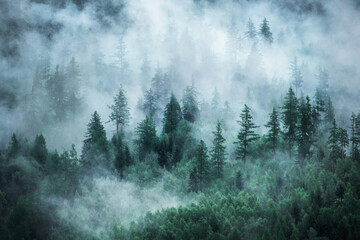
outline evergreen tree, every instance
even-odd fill
[[[315,99],[316,105],[318,112],[320,112],[324,113],[326,108],[326,103],[328,99],[328,75],[325,69],[319,68],[319,72],[316,77],[318,80],[318,84],[315,90]]]
[[[341,150],[339,146],[339,133],[335,118],[334,120],[333,118],[333,124],[331,128],[330,129],[330,134],[328,140],[328,144],[330,152],[330,158],[332,161],[332,170],[334,173],[334,166],[335,162],[339,157],[341,153]]]
[[[295,92],[297,97],[297,95],[298,89],[302,87],[303,82],[303,78],[300,70],[298,64],[297,59],[298,58],[294,57],[294,61],[291,64],[291,68],[290,66],[291,72],[291,82],[293,86],[294,86],[296,91]]]
[[[126,163],[125,155],[125,151],[123,143],[121,137],[118,138],[114,135],[112,139],[112,144],[114,145],[115,149],[115,160],[114,164],[115,168],[120,174],[121,175],[124,168],[127,164]]]
[[[73,56],[66,70],[66,92],[67,106],[69,111],[73,114],[74,114],[79,110],[80,104],[80,99],[81,99],[80,95],[81,79],[81,75],[80,68],[74,57]]]
[[[7,159],[14,158],[20,153],[20,144],[15,134],[16,133],[13,133],[11,139],[9,146],[7,149]]]
[[[143,107],[145,114],[153,118],[157,117],[157,114],[159,110],[159,105],[158,105],[156,97],[152,89],[151,88],[145,92],[145,97],[143,105]]]
[[[222,130],[220,121],[217,121],[216,129],[213,133],[214,137],[213,142],[213,146],[210,152],[211,152],[211,158],[214,164],[215,168],[217,172],[217,177],[219,178],[222,176],[223,166],[224,165],[226,152],[225,153],[226,146],[224,145],[225,141],[225,139],[222,134]]]
[[[306,96],[306,103],[304,97],[300,97],[299,112],[299,126],[297,139],[298,143],[298,151],[303,161],[306,157],[306,155],[310,153],[310,148],[313,140],[312,137],[314,131],[312,119],[312,108],[310,102],[310,98]]]
[[[264,18],[262,23],[260,27],[260,33],[264,41],[270,44],[273,42],[273,37],[271,32],[270,29],[268,22],[266,18]]]
[[[296,134],[298,118],[298,113],[297,109],[298,101],[291,87],[290,87],[288,92],[286,96],[285,97],[284,102],[282,108],[282,119],[284,127],[284,135],[288,143],[289,156],[290,160],[292,155],[292,150],[293,144],[296,139]]]
[[[124,91],[121,85],[118,93],[114,98],[114,104],[110,106],[108,106],[112,111],[109,117],[111,121],[115,122],[116,126],[116,133],[118,138],[119,126],[120,125],[122,131],[125,126],[128,125],[130,117],[130,111],[129,113],[128,103],[127,99],[125,95],[125,89]]]
[[[174,132],[176,129],[178,124],[181,119],[181,109],[179,104],[174,94],[171,94],[170,102],[167,104],[165,109],[163,121],[163,133],[169,134]]]
[[[341,149],[341,156],[344,160],[346,156],[346,147],[348,147],[349,143],[349,139],[347,130],[343,128],[339,128],[338,133],[340,149]]]
[[[248,38],[252,39],[256,38],[257,33],[256,32],[255,26],[250,17],[247,23],[247,32],[246,30],[245,34]]]
[[[332,124],[332,122],[335,117],[334,110],[330,96],[328,96],[325,109],[325,117],[324,119],[326,124],[328,125]]]
[[[194,81],[192,81],[192,85],[185,88],[182,101],[183,106],[182,110],[184,119],[190,122],[195,122],[199,116],[199,111],[197,99],[197,92],[194,85]]]
[[[149,152],[154,151],[157,143],[156,129],[154,120],[151,117],[147,116],[146,117],[143,121],[139,123],[135,131],[138,137],[135,141],[135,144],[137,144],[139,148],[139,154],[140,158],[144,158],[146,154],[151,153]]]
[[[169,89],[167,75],[162,73],[162,72],[159,68],[152,79],[151,84],[151,88],[155,97],[156,102],[159,109],[162,109],[165,104],[167,103],[169,95]]]
[[[196,175],[198,182],[200,191],[201,190],[202,190],[205,182],[209,176],[210,170],[210,168],[208,160],[208,150],[203,140],[202,139],[197,147],[196,154],[195,160],[196,158],[196,163],[195,163],[197,175]]]
[[[48,154],[48,149],[47,151],[46,143],[45,139],[42,134],[38,135],[37,135],[34,141],[31,151],[31,155],[41,164],[45,164]]]
[[[266,137],[269,142],[271,142],[273,152],[274,160],[276,159],[276,150],[278,146],[281,132],[280,125],[279,115],[275,107],[273,107],[273,110],[271,114],[270,113],[270,118],[269,122],[264,126],[269,129]]]
[[[359,141],[360,141],[359,137],[360,137],[357,133],[359,132],[360,134],[360,131],[357,131],[359,126],[358,122],[360,122],[354,113],[352,113],[351,118],[350,140],[351,144],[351,155],[353,160],[355,160],[355,153],[358,147]]]
[[[67,98],[65,90],[65,74],[64,69],[57,65],[55,71],[55,72],[47,82],[47,87],[48,93],[50,100],[50,104],[52,109],[53,115],[52,117],[58,120],[59,122],[67,118],[66,113]]]
[[[241,113],[240,116],[241,120],[237,122],[240,124],[240,129],[237,136],[238,141],[237,141],[233,143],[238,144],[236,151],[237,159],[241,159],[242,158],[244,162],[244,171],[245,169],[246,156],[248,152],[247,146],[252,142],[260,138],[255,132],[254,129],[259,128],[252,121],[252,117],[250,113],[250,108],[245,104],[244,108]]]
[[[88,162],[86,163],[90,163],[92,159],[97,157],[99,155],[103,154],[107,155],[108,153],[108,145],[106,137],[106,133],[103,125],[100,118],[99,114],[95,111],[92,116],[90,121],[87,126],[87,130],[85,136],[85,137],[82,154],[82,158]],[[87,158],[89,159],[84,159]]]

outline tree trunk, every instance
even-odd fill
[[[244,170],[245,172],[245,168],[246,156],[246,143],[245,141],[244,152]]]
[[[291,140],[289,140],[289,157],[291,161]]]

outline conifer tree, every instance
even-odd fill
[[[96,110],[92,116],[89,123],[88,122],[82,153],[82,157],[83,159],[88,158],[93,158],[97,157],[97,155],[105,154],[106,156],[108,153],[108,145],[106,137],[106,133],[100,117]],[[86,159],[86,160],[89,164],[90,160],[90,159]]]
[[[284,127],[284,135],[288,143],[289,158],[291,159],[292,155],[292,150],[294,142],[296,139],[296,134],[298,118],[298,110],[297,112],[298,101],[291,87],[290,87],[288,92],[286,96],[285,97],[284,102],[282,108],[282,119]]]
[[[204,186],[204,183],[209,176],[210,170],[210,168],[208,160],[208,150],[206,145],[202,139],[197,147],[196,154],[195,160],[196,158],[196,164],[195,162],[196,167],[197,177],[200,191],[201,190],[202,190]]]
[[[338,131],[339,142],[340,148],[340,154],[343,159],[345,159],[346,155],[346,148],[348,147],[349,143],[349,139],[347,130],[343,128],[339,128]]]
[[[302,87],[303,82],[303,78],[300,70],[298,64],[297,58],[295,56],[294,59],[292,63],[291,64],[291,68],[290,66],[291,72],[291,82],[293,86],[294,86],[296,91],[295,90],[296,97],[297,95],[298,89]]]
[[[166,106],[164,114],[163,123],[163,133],[169,134],[174,132],[176,129],[178,124],[182,117],[181,114],[181,109],[179,104],[174,94],[172,92],[171,96],[170,101]]]
[[[245,34],[248,38],[253,39],[255,38],[257,34],[256,35],[256,30],[254,24],[251,19],[250,17],[247,23],[247,32],[246,30]]]
[[[237,136],[237,141],[233,143],[238,144],[236,151],[237,159],[241,159],[242,158],[244,162],[244,171],[245,169],[246,156],[248,152],[247,148],[250,143],[255,140],[259,139],[259,135],[255,133],[254,129],[259,128],[252,121],[252,117],[250,113],[250,108],[245,104],[244,108],[241,113],[240,116],[241,119],[238,122],[240,126],[240,129]]]
[[[300,98],[299,111],[299,123],[297,140],[298,142],[298,151],[303,160],[305,159],[306,155],[310,153],[310,148],[313,140],[312,139],[313,131],[314,131],[312,119],[312,108],[310,102],[310,98],[306,96],[306,101],[303,96]]]
[[[81,79],[81,75],[80,68],[74,57],[73,56],[67,67],[66,72],[66,94],[67,104],[69,108],[70,112],[74,114],[79,109],[80,103],[80,95]]]
[[[159,110],[159,107],[157,102],[156,97],[152,89],[151,88],[145,92],[143,107],[145,114],[153,118],[157,117],[157,114]]]
[[[38,135],[37,135],[34,141],[31,151],[31,155],[41,164],[45,164],[47,158],[48,152],[45,139],[42,134]]]
[[[119,130],[119,124],[121,128],[121,132],[122,132],[124,127],[129,123],[130,118],[130,114],[128,106],[128,102],[126,97],[125,94],[125,90],[124,90],[121,85],[118,93],[114,98],[114,104],[110,106],[108,106],[112,111],[109,117],[111,121],[115,122],[116,126],[116,134],[119,138],[118,134]]]
[[[325,116],[324,118],[325,122],[327,125],[331,125],[333,120],[335,117],[334,110],[330,96],[328,96],[325,109]]]
[[[273,42],[273,37],[271,32],[270,29],[268,22],[266,18],[264,18],[262,23],[260,27],[260,33],[264,41],[270,44]]]
[[[7,149],[7,157],[8,159],[16,157],[19,154],[20,150],[20,144],[15,134],[16,133],[13,133],[11,139],[9,146]]]
[[[275,107],[273,107],[273,110],[271,114],[270,113],[270,118],[269,122],[264,126],[269,129],[266,137],[269,142],[271,142],[273,153],[274,161],[276,158],[276,150],[278,146],[281,132],[279,115]]]
[[[197,99],[197,92],[194,85],[194,81],[192,81],[192,85],[185,88],[182,101],[183,106],[182,110],[184,119],[190,122],[195,122],[196,120],[199,116],[199,111]]]
[[[355,160],[355,154],[358,147],[359,140],[360,140],[358,135],[357,132],[359,124],[358,125],[358,120],[357,116],[353,113],[352,112],[351,119],[350,135],[351,149],[351,155],[353,160]]]
[[[139,123],[135,131],[138,137],[135,141],[135,144],[137,144],[139,148],[139,154],[140,158],[143,158],[144,156],[152,151],[154,151],[157,143],[156,129],[154,120],[151,117],[147,116],[146,117],[143,121]]]
[[[223,166],[224,165],[226,152],[225,153],[226,146],[224,145],[225,141],[225,139],[222,134],[222,130],[220,121],[217,121],[216,130],[212,132],[214,136],[213,142],[213,146],[210,152],[211,154],[211,158],[216,169],[217,173],[217,177],[219,178],[222,176]]]
[[[330,158],[332,162],[332,170],[334,173],[334,167],[335,161],[339,158],[341,150],[339,146],[339,133],[335,118],[334,120],[333,118],[333,123],[331,128],[330,129],[330,134],[328,140],[328,144],[330,152]]]

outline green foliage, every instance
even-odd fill
[[[252,121],[252,117],[250,113],[250,109],[245,103],[244,109],[243,109],[241,114],[240,115],[241,120],[237,122],[240,124],[240,129],[237,136],[237,141],[233,143],[238,144],[236,151],[237,160],[238,159],[243,159],[244,163],[244,170],[245,168],[246,156],[248,152],[247,148],[251,142],[255,141],[255,140],[259,139],[259,135],[255,133],[254,129],[259,128]]]
[[[197,92],[194,85],[194,81],[193,81],[191,86],[187,86],[184,91],[183,96],[182,102],[183,106],[182,111],[184,119],[190,122],[195,122],[199,117],[199,111],[197,99]]]
[[[181,113],[181,109],[179,104],[174,94],[171,94],[170,101],[166,106],[164,114],[163,123],[163,133],[169,134],[174,132],[175,131],[176,131],[177,126],[182,117]]]
[[[216,129],[213,133],[214,137],[213,142],[213,146],[210,152],[211,154],[211,159],[216,170],[217,177],[220,178],[222,175],[223,167],[225,160],[226,156],[226,152],[225,151],[226,147],[224,144],[226,140],[223,136],[222,131],[221,125],[220,121],[217,121]]]
[[[102,155],[107,156],[108,154],[108,144],[105,130],[99,115],[96,110],[93,114],[91,119],[87,126],[87,130],[82,151],[82,159],[89,165],[97,165],[99,160],[98,157]],[[104,165],[108,165],[108,162],[105,163],[103,162]]]
[[[275,160],[276,156],[276,150],[278,146],[280,138],[281,130],[280,126],[280,122],[279,115],[275,107],[274,107],[272,112],[270,115],[270,119],[266,125],[264,126],[267,128],[269,128],[268,132],[266,136],[267,141],[271,142],[274,158]]]
[[[15,158],[20,152],[20,144],[15,134],[16,133],[13,133],[9,146],[7,150],[7,157],[8,159],[13,158]]]
[[[45,139],[42,134],[38,135],[37,135],[34,141],[31,151],[31,155],[41,164],[45,164],[46,160],[47,160],[48,152]]]
[[[292,150],[293,144],[296,139],[297,130],[298,116],[298,101],[291,87],[289,90],[287,94],[284,99],[284,102],[282,108],[282,119],[284,127],[284,135],[288,143],[289,158],[291,159],[292,154]]]
[[[121,127],[121,131],[123,131],[123,128],[127,125],[128,125],[130,117],[130,111],[129,113],[128,103],[127,99],[125,95],[125,90],[120,86],[118,93],[114,98],[114,104],[109,106],[108,106],[111,110],[112,111],[109,117],[111,121],[115,122],[117,130],[117,138],[118,136],[119,126]]]
[[[270,29],[268,22],[266,18],[264,18],[262,23],[260,27],[260,34],[264,41],[270,44],[273,42],[273,37],[271,32]]]
[[[135,144],[138,145],[139,150],[139,154],[140,160],[147,154],[151,152],[152,151],[154,151],[158,141],[156,133],[156,129],[154,119],[153,121],[152,117],[146,116],[146,118],[141,122],[140,122],[135,130],[135,132],[138,137],[135,141]]]

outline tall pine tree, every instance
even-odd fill
[[[282,108],[282,119],[284,127],[284,135],[288,143],[289,158],[291,159],[292,155],[292,150],[294,142],[296,139],[297,126],[298,118],[298,112],[297,108],[298,104],[298,101],[292,88],[288,88],[290,89],[285,97],[284,102]]]
[[[211,158],[216,169],[218,179],[222,176],[223,166],[225,161],[226,155],[225,148],[226,150],[225,144],[224,146],[225,140],[225,139],[222,134],[222,130],[220,121],[217,121],[216,129],[213,133],[214,137],[213,142],[213,146],[210,152],[211,154]]]
[[[176,129],[178,124],[182,117],[181,113],[181,109],[179,104],[174,94],[172,92],[171,96],[170,101],[166,106],[164,114],[163,123],[163,133],[169,134],[174,132]]]
[[[274,160],[276,159],[276,150],[278,146],[281,132],[279,115],[275,107],[273,107],[273,110],[271,114],[270,113],[270,118],[269,122],[264,126],[269,129],[267,134],[266,136],[267,140],[271,143],[272,147]]]
[[[240,124],[240,129],[238,133],[237,138],[238,141],[234,142],[234,143],[238,145],[236,151],[237,159],[243,159],[244,163],[244,171],[245,169],[246,156],[248,152],[247,146],[252,142],[260,138],[255,132],[254,129],[259,128],[252,121],[252,117],[250,113],[250,108],[245,104],[244,108],[241,113],[240,116],[241,120],[237,122]]]
[[[128,102],[126,97],[125,94],[125,90],[124,90],[121,85],[118,93],[114,98],[114,104],[110,106],[108,106],[112,111],[109,117],[111,121],[115,122],[116,126],[116,134],[118,138],[119,126],[120,124],[121,130],[122,133],[124,127],[129,123],[130,118],[130,114],[128,106]]]

